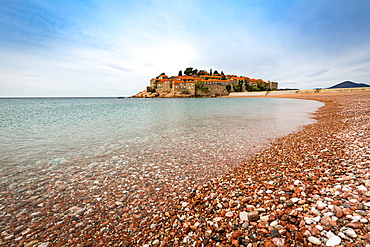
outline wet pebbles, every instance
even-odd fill
[[[143,167],[125,166],[122,158],[117,156],[108,163],[100,162],[78,166],[69,165],[57,170],[47,167],[41,170],[30,167],[25,167],[17,171],[22,176],[1,177],[0,206],[1,246],[191,246],[361,246],[370,245],[370,136],[370,91],[337,94],[312,94],[299,97],[319,100],[326,103],[315,116],[318,122],[307,126],[299,132],[278,139],[267,148],[243,164],[230,171],[230,167],[224,164],[218,164],[219,174],[212,172],[200,179],[196,167],[192,171],[186,166],[179,168],[184,169],[183,175],[171,161],[163,167],[149,166]],[[180,176],[189,176],[185,180]]]

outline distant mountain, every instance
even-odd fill
[[[356,83],[349,81],[346,81],[339,83],[333,86],[328,88],[328,89],[341,88],[349,88],[366,87],[370,87],[370,85],[369,85],[362,83]]]

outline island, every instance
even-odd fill
[[[250,78],[245,76],[231,75],[225,75],[222,70],[219,74],[218,70],[213,71],[199,70],[189,67],[182,72],[182,70],[179,71],[178,75],[169,77],[164,73],[162,73],[158,76],[150,80],[150,84],[147,89],[131,97],[134,98],[178,98],[211,97],[228,96],[230,93],[235,92],[268,91],[277,90],[278,86],[278,82],[272,82],[259,79]]]

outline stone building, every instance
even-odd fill
[[[162,94],[184,94],[193,97],[221,96],[225,96],[234,91],[234,89],[243,92],[247,91],[247,88],[256,87],[266,88],[266,90],[275,90],[279,87],[277,82],[266,82],[260,79],[251,79],[248,77],[232,75],[208,75],[210,74],[197,75],[173,76],[169,78],[166,74],[161,74],[161,75],[150,80],[150,85],[147,89],[147,92]]]

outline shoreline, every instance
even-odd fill
[[[314,115],[317,122],[303,127],[297,132],[272,140],[270,145],[251,157],[246,157],[246,162],[220,177],[199,183],[189,183],[187,191],[176,192],[176,184],[163,184],[161,191],[153,187],[138,192],[138,196],[146,196],[146,204],[128,191],[123,191],[119,181],[123,183],[130,174],[122,173],[116,163],[66,164],[64,173],[28,169],[25,177],[14,179],[7,190],[2,191],[1,220],[2,234],[0,246],[188,246],[192,245],[199,246],[305,246],[315,240],[325,242],[323,235],[329,230],[349,246],[354,243],[370,243],[369,209],[370,191],[369,150],[365,149],[364,154],[357,152],[357,147],[369,145],[369,91],[332,94],[277,95],[273,97],[319,100],[325,103]],[[167,202],[158,203],[150,209],[152,203],[162,196]],[[331,193],[336,193],[337,198],[327,201]],[[346,215],[359,220],[352,223]],[[338,219],[325,217],[331,213]],[[361,133],[354,128],[366,128]],[[316,217],[321,216],[317,222],[311,219]],[[36,179],[32,174],[42,174]],[[219,169],[227,165],[219,163]],[[145,171],[155,174],[154,170]],[[141,214],[140,210],[149,210]],[[6,200],[13,201],[10,205]]]
[[[316,123],[304,126],[301,131],[277,139],[266,149],[250,159],[244,164],[222,177],[203,184],[178,203],[177,207],[153,218],[151,224],[152,228],[142,228],[141,233],[132,239],[134,244],[160,246],[203,246],[309,246],[313,245],[330,246],[364,246],[370,243],[370,165],[369,132],[370,114],[369,109],[370,91],[323,94],[277,95],[272,97],[308,99],[326,103],[315,114]]]
[[[229,95],[224,97],[274,97],[283,96],[283,97],[286,95],[292,97],[295,95],[299,98],[299,95],[304,95],[309,94],[307,95],[316,94],[328,94],[326,93],[332,94],[341,93],[356,92],[360,92],[369,91],[370,87],[361,87],[357,88],[346,88],[324,89],[301,90],[297,89],[298,90],[293,90],[271,91],[266,91],[244,92],[240,92],[232,93]]]

